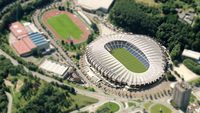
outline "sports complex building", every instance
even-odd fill
[[[39,31],[35,26],[34,24],[30,23],[25,23],[23,24],[19,22],[15,22],[11,24],[10,29],[11,33],[12,41],[11,45],[20,56],[28,56],[34,53],[40,54],[44,54],[50,52],[50,41],[46,39],[44,35],[41,33]]]
[[[96,72],[102,76],[98,78],[104,77],[102,78],[103,82],[104,80],[107,84],[109,82],[114,87],[125,87],[129,89],[132,89],[144,87],[155,83],[158,81],[162,80],[164,72],[165,72],[166,60],[162,50],[160,46],[155,41],[150,38],[146,36],[140,35],[115,34],[113,35],[101,36],[96,40],[89,45],[88,46],[86,50],[85,59],[86,62],[89,66],[91,70],[95,70]]]

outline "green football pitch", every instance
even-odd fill
[[[127,69],[133,72],[140,73],[145,72],[147,69],[139,60],[124,48],[117,48],[119,49],[115,49],[111,51],[111,53],[119,62],[120,60],[120,63],[124,65]]]
[[[61,15],[57,15],[48,19],[47,21],[50,26],[64,39],[69,39],[71,37],[75,39],[79,39],[83,32],[81,30],[66,14],[59,14]]]

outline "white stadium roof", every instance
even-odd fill
[[[86,50],[87,61],[96,69],[102,71],[102,69],[105,77],[106,75],[106,78],[110,78],[110,80],[122,83],[126,83],[129,86],[144,85],[156,82],[157,80],[161,79],[164,72],[164,68],[166,64],[164,56],[162,51],[159,45],[154,41],[148,37],[147,36],[139,35],[114,34],[116,35],[109,35],[101,37],[96,40],[89,45],[88,46]],[[127,42],[133,45],[139,49],[138,52],[141,51],[143,52],[143,56],[140,57],[144,58],[148,59],[149,66],[147,70],[147,71],[140,73],[136,73],[129,70],[122,64],[116,59],[105,49],[105,45],[110,42],[112,42],[116,40],[116,44],[120,44],[117,41],[122,41]],[[118,45],[113,45],[115,47]]]
[[[200,53],[198,52],[197,52],[190,50],[184,49],[183,54],[182,52],[182,56],[188,57],[198,60],[200,60]]]
[[[54,62],[49,60],[45,60],[40,66],[40,68],[46,70],[46,71],[54,73],[60,76],[63,76],[65,73],[69,68],[69,66],[67,66]]]
[[[103,8],[107,10],[108,10],[110,6],[114,0],[78,0],[78,4],[83,7],[90,10],[98,10],[99,8]]]

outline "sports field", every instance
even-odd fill
[[[119,61],[129,70],[133,72],[140,73],[145,72],[147,69],[137,58],[130,53],[124,48],[117,48],[119,49],[115,49],[111,51],[111,54]]]
[[[54,16],[50,18],[49,17],[47,21],[48,23],[53,29],[54,30],[56,30],[54,31],[58,33],[58,35],[59,35],[64,39],[69,39],[71,37],[75,39],[79,39],[83,33],[79,27],[65,14],[61,14]]]

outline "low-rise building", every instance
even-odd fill
[[[13,36],[14,36],[18,39],[21,39],[23,36],[28,34],[28,33],[27,29],[22,25],[24,24],[21,24],[21,23],[17,21],[17,22],[12,23],[9,29],[10,29],[11,32]]]
[[[27,22],[23,23],[23,24],[28,31],[29,33],[38,32],[39,32],[39,31],[34,24],[29,22]]]
[[[43,36],[45,35],[41,35],[43,34],[36,32],[32,32],[34,33],[29,33],[28,35],[32,41],[36,46],[36,50],[38,54],[44,54],[50,51],[50,48],[49,50],[50,46],[50,40],[48,40]]]
[[[199,63],[200,61],[200,52],[192,51],[193,50],[184,49],[184,52],[183,50],[182,56],[191,58],[198,61]]]
[[[194,104],[190,104],[187,108],[187,109],[186,113],[200,113],[200,106],[198,104],[192,103]]]
[[[108,12],[110,8],[114,1],[115,0],[78,0],[78,4],[83,10],[93,13],[101,14],[106,13]]]
[[[39,31],[34,24],[30,23],[24,23],[24,26],[22,23],[18,22],[15,22],[11,24],[10,29],[12,36],[15,38],[11,43],[12,46],[15,50],[20,56],[28,56],[34,53],[41,54],[45,54],[49,52],[50,52],[50,41],[46,39],[44,35],[41,33]]]
[[[61,77],[59,78],[64,78],[73,73],[73,68],[71,66],[59,63],[54,61],[48,60],[47,59],[45,60],[44,61],[39,67],[44,70],[50,73],[54,76]]]
[[[189,24],[192,25],[194,22],[196,15],[196,13],[192,10],[185,11],[181,9],[176,9],[177,12],[180,20],[184,21]]]

